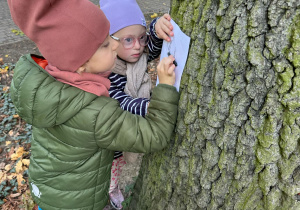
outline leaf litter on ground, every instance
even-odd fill
[[[15,65],[11,63],[4,63],[2,58],[0,58],[0,92],[1,90],[0,99],[0,130],[1,128],[0,137],[0,205],[2,210],[29,209],[31,210],[34,204],[30,196],[28,184],[28,172],[30,153],[30,145],[31,127],[22,120],[16,112],[9,95],[9,89]],[[26,198],[27,202],[23,202]]]

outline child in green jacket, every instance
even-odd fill
[[[174,129],[176,120],[179,95],[173,85],[175,80],[173,60],[173,56],[163,59],[157,67],[160,84],[153,91],[146,118],[123,111],[119,106],[118,101],[109,97],[108,91],[110,83],[107,77],[115,63],[118,41],[112,39],[109,35],[109,23],[102,11],[88,0],[50,0],[46,1],[34,0],[8,0],[12,18],[22,31],[32,40],[36,43],[44,58],[31,55],[22,56],[15,67],[11,88],[11,97],[17,111],[22,118],[32,125],[31,156],[29,170],[29,184],[34,200],[43,210],[60,209],[102,209],[107,204],[110,173],[114,150],[143,153],[152,152],[163,149],[167,144]]]

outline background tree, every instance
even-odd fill
[[[181,83],[181,95],[177,125],[172,143],[162,152],[145,156],[137,182],[131,208],[139,210],[193,209],[300,209],[300,153],[299,145],[300,131],[300,0],[173,0],[171,4],[171,15],[185,33],[191,37],[190,51]]]

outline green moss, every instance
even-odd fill
[[[203,4],[204,6],[203,0],[195,0],[193,6],[194,9],[193,14],[192,20],[195,24],[197,22],[200,17],[201,13],[200,12],[202,8],[201,7]]]
[[[257,67],[258,69],[264,67],[265,65],[265,59],[261,51],[261,47],[260,47],[256,45],[260,45],[260,40],[252,39],[249,44],[248,47],[247,51],[248,55],[248,59],[252,64],[253,65]]]
[[[300,35],[299,37],[300,31],[300,14],[297,14],[293,20],[293,24],[290,25],[290,31],[289,35],[290,37],[291,47],[287,48],[285,52],[285,53],[289,60],[293,63],[294,67],[299,68],[300,66]]]
[[[233,43],[232,41],[228,41],[225,45],[225,49],[221,55],[221,57],[220,57],[223,64],[226,64],[228,61],[229,55],[233,48]]]
[[[169,6],[171,6],[171,10],[170,13],[172,17],[174,20],[178,18],[179,14],[179,10],[181,2],[178,0],[172,0],[172,5]]]
[[[279,75],[278,79],[280,80],[279,84],[281,84],[280,88],[278,90],[279,93],[282,94],[288,91],[292,86],[292,78],[294,77],[294,73],[292,68],[286,68],[286,71],[280,74]]]
[[[261,34],[267,30],[267,23],[264,21],[265,19],[267,8],[266,10],[263,1],[255,1],[255,2],[252,8],[251,9],[248,19],[248,25],[247,27],[248,31],[248,35],[253,37],[257,36]]]
[[[198,115],[197,116],[198,110],[198,105],[196,103],[192,103],[190,100],[188,103],[187,109],[187,113],[185,114],[184,121],[186,125],[192,124],[196,120]]]
[[[225,75],[224,79],[223,86],[225,89],[229,88],[232,83],[232,82],[234,79],[234,69],[229,66],[226,66],[225,69]]]
[[[205,78],[205,76],[206,76],[209,69],[208,70],[207,65],[208,67],[211,61],[209,56],[206,51],[205,54],[204,58],[202,58],[201,62],[200,71],[198,73],[197,78],[197,82],[198,80],[200,84],[203,84],[203,82]]]
[[[184,15],[187,10],[188,4],[190,2],[186,1],[182,1],[184,2],[180,2],[180,6],[177,12],[178,13],[173,13],[173,10],[172,13],[172,17],[175,21],[180,27],[183,27],[183,19]]]
[[[261,192],[258,185],[258,177],[256,174],[253,178],[252,182],[242,193],[237,199],[234,210],[235,209],[261,209],[256,207],[261,204],[259,202],[261,199]]]
[[[277,144],[278,142],[277,126],[277,119],[272,116],[268,116],[265,120],[263,125],[262,128],[257,136],[258,139],[261,146],[265,148],[269,148],[272,144]]]
[[[291,66],[285,58],[281,58],[283,59],[276,59],[272,61],[273,66],[277,73],[281,73],[285,71],[287,67],[288,68],[292,68],[292,64]]]
[[[190,78],[189,84],[187,90],[187,92],[191,95],[187,96],[189,97],[189,100],[193,99],[195,100],[199,98],[198,95],[199,97],[199,93],[202,92],[198,90],[200,90],[202,86],[198,84],[198,83],[194,78],[190,77],[189,80]]]
[[[203,0],[203,5],[204,3],[205,2],[205,5],[202,12],[202,17],[200,21],[199,20],[199,25],[205,25],[205,24],[209,18],[211,13],[212,0],[211,2],[211,0],[208,0],[204,1]]]
[[[227,9],[229,5],[228,6],[228,1],[227,0],[223,1],[225,0],[220,0],[219,3],[218,12],[219,10],[218,14],[221,15],[223,15],[224,14],[226,9]],[[217,16],[220,17],[222,16]]]
[[[300,159],[300,157],[294,154],[288,159],[284,159],[280,161],[279,166],[281,174],[281,178],[284,180],[286,180],[290,178],[294,171],[299,165]],[[295,192],[295,194],[298,193],[300,192]],[[294,187],[296,187],[295,185]]]
[[[207,162],[208,168],[212,168],[214,165],[218,163],[219,152],[219,148],[213,143],[211,141],[207,141],[206,144],[205,150],[204,150],[202,155],[203,159]]]
[[[295,75],[293,79],[293,88],[289,93],[284,95],[282,101],[281,99],[281,103],[285,106],[289,108],[289,110],[294,110],[298,108],[300,108],[300,103],[299,99],[300,91],[300,68],[294,69]]]
[[[297,194],[299,193],[299,187],[298,189],[297,185],[294,185],[289,183],[279,182],[279,186],[280,190],[281,190],[291,198],[292,198]]]
[[[193,4],[188,4],[187,8],[183,16],[181,28],[183,32],[189,35],[192,32],[194,23],[193,19],[189,18],[193,16],[194,11]]]
[[[189,80],[189,76],[184,72],[183,72],[180,83],[180,89],[182,89],[186,86],[187,86]]]
[[[297,146],[298,143],[297,142],[300,138],[300,129],[298,125],[292,124],[291,125],[287,125],[282,128],[280,134],[281,139],[280,140],[280,146],[282,149],[282,154],[284,158],[288,158],[295,150]],[[298,118],[300,115],[300,114],[297,114]]]
[[[278,145],[272,145],[268,148],[265,148],[259,145],[256,151],[256,156],[261,164],[267,164],[277,162],[280,158],[280,150]]]
[[[188,159],[189,170],[188,171],[188,180],[189,192],[190,190],[189,194],[195,194],[195,192],[193,192],[193,187],[195,187],[194,176],[195,176],[194,174],[196,170],[197,157],[196,159],[196,157],[191,155]],[[196,193],[198,193],[197,191]]]
[[[270,164],[265,167],[265,169],[260,173],[259,174],[259,185],[262,191],[265,196],[268,195],[269,192],[271,188],[272,187],[276,185],[278,181],[278,169],[276,165],[274,164]]]
[[[280,206],[281,208],[282,203],[281,205],[281,201],[280,199],[282,195],[282,192],[276,187],[274,188],[269,192],[267,196],[264,196],[264,200],[268,210],[274,210],[279,209]]]
[[[219,158],[218,165],[221,171],[225,168],[226,168],[227,161],[226,157],[226,153],[223,149],[222,151]]]

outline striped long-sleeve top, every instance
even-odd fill
[[[127,80],[126,76],[114,73],[112,73],[109,77],[111,84],[109,91],[110,97],[115,99],[119,101],[121,108],[134,114],[139,114],[137,115],[146,116],[149,100],[150,99],[144,98],[134,98],[126,94],[125,93],[124,91]],[[148,45],[149,53],[148,58],[148,62],[149,62],[158,57],[160,54],[162,46],[163,40],[158,38],[155,32],[154,27],[156,23],[158,18],[155,18],[150,24],[150,37]]]

